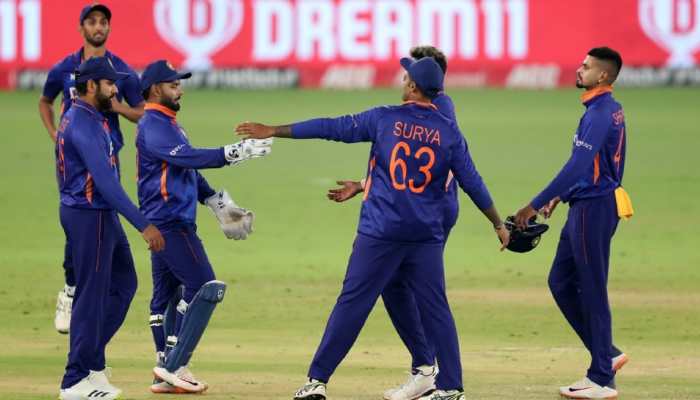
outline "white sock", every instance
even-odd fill
[[[75,286],[70,286],[66,284],[64,287],[64,292],[65,292],[67,296],[72,297],[74,296],[76,288]]]

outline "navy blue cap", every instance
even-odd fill
[[[423,94],[431,98],[435,97],[443,90],[444,74],[441,68],[433,57],[425,57],[419,60],[405,57],[400,60],[400,64],[407,72],[409,76],[416,84]]]
[[[128,77],[130,74],[117,72],[112,63],[108,58],[103,56],[104,57],[93,57],[83,62],[78,68],[75,79],[76,83],[82,83],[91,80],[97,81],[101,79],[105,79],[115,81]]]
[[[79,23],[82,25],[84,21],[91,12],[95,11],[99,11],[105,14],[107,21],[111,21],[112,14],[110,9],[106,6],[101,4],[94,3],[86,6],[81,10]]]
[[[193,75],[189,72],[182,73],[175,70],[171,64],[165,60],[158,60],[148,65],[141,76],[141,90],[147,90],[151,85],[163,82],[171,82],[182,79],[188,79]]]

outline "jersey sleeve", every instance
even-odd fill
[[[127,219],[138,231],[142,232],[149,224],[148,220],[141,214],[137,208],[131,201],[119,182],[111,166],[110,162],[104,148],[100,148],[95,131],[102,128],[95,124],[94,130],[87,126],[83,129],[77,129],[72,132],[72,138],[73,144],[92,177],[96,187],[100,194],[105,200],[109,204]]]
[[[454,104],[451,98],[446,93],[442,93],[436,97],[432,102],[438,109],[440,113],[450,120],[456,122],[456,116]]]
[[[607,136],[609,129],[612,124],[611,116],[602,113],[597,113],[584,120],[580,134],[576,139],[571,156],[556,176],[545,189],[532,200],[531,205],[534,209],[539,210],[551,200],[566,193],[576,182],[584,176],[603,144]]]
[[[382,113],[382,108],[376,108],[356,114],[347,115],[335,118],[322,118],[309,120],[292,124],[291,130],[293,139],[310,139],[315,138],[342,142],[346,143],[369,142],[374,142],[376,138],[377,123]]]
[[[489,208],[493,205],[493,201],[487,188],[482,178],[478,172],[469,153],[466,141],[460,132],[459,140],[453,146],[450,162],[450,168],[457,182],[464,192],[469,196],[472,201],[481,211]]]
[[[153,123],[145,126],[139,126],[141,134],[145,134],[144,139],[144,144],[147,150],[156,157],[169,163],[184,168],[200,169],[211,168],[217,168],[227,165],[223,148],[207,149],[194,148],[184,139],[167,127],[158,126],[158,124]]]
[[[196,173],[198,193],[198,201],[202,204],[204,204],[205,200],[210,197],[216,194],[216,191],[210,186],[205,178],[197,171]]]
[[[138,76],[133,70],[129,69],[128,71],[129,75],[125,80],[123,87],[123,96],[127,103],[131,107],[135,107],[143,103],[144,99],[142,96],[141,86],[140,80]]]
[[[62,73],[60,68],[60,64],[56,64],[48,73],[47,79],[43,87],[42,94],[45,97],[54,100],[63,90],[63,78]]]

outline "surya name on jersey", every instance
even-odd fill
[[[395,121],[393,133],[395,136],[426,143],[427,144],[435,144],[440,145],[440,133],[438,128],[431,129],[420,125],[399,121]]]

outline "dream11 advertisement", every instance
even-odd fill
[[[630,86],[674,85],[700,85],[700,0],[632,0],[577,2],[552,0],[122,0],[103,1],[113,12],[108,48],[138,71],[154,59],[166,59],[179,67],[196,72],[189,86],[254,88],[309,87],[359,88],[396,85],[402,74],[397,59],[407,55],[412,45],[431,44],[441,48],[448,58],[447,86],[453,87],[477,87],[488,86],[546,88],[573,85],[575,71],[590,47],[607,45],[620,51],[626,64],[618,84]],[[71,0],[0,0],[0,88],[40,88],[50,67],[80,46],[79,14],[86,1]]]

